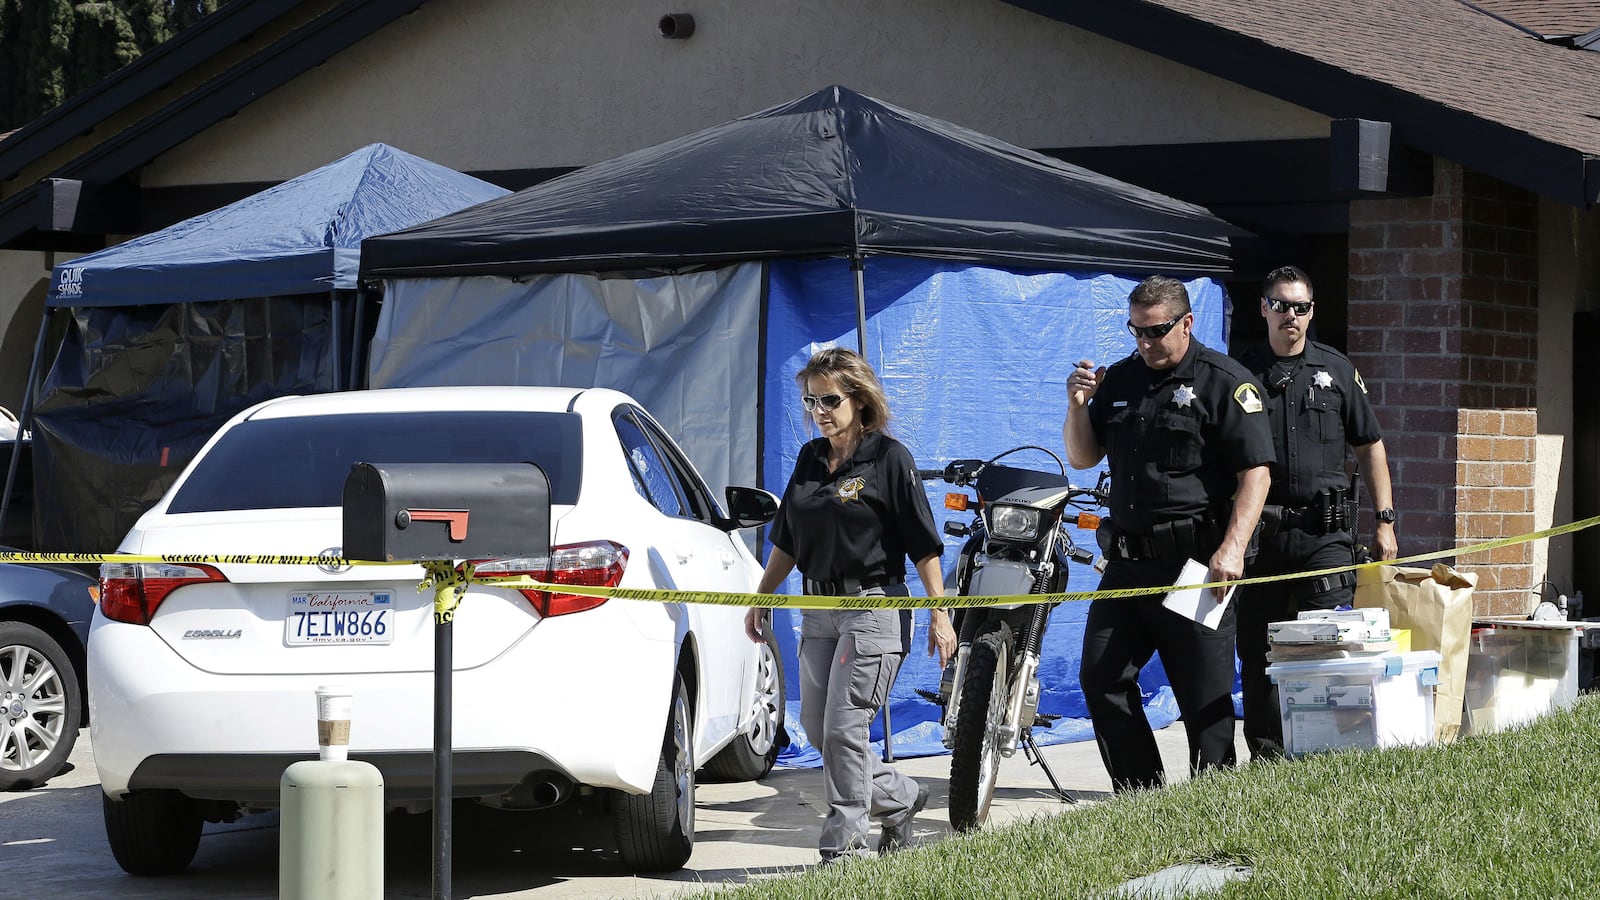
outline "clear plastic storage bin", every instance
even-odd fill
[[[1439,654],[1435,651],[1420,651],[1377,656],[1283,662],[1270,665],[1266,671],[1278,688],[1285,747],[1290,756],[1326,750],[1432,744],[1434,738],[1433,689],[1438,680]]]
[[[1554,710],[1573,705],[1578,695],[1579,646],[1583,623],[1480,619],[1474,622],[1468,660],[1463,733],[1491,733],[1527,723]]]

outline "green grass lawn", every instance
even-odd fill
[[[829,897],[1072,898],[1105,895],[1127,880],[1181,863],[1208,862],[1249,865],[1254,875],[1209,896],[1283,898],[1396,897],[1575,898],[1600,896],[1600,694],[1583,697],[1576,706],[1509,733],[1467,738],[1448,746],[1329,753],[1213,774],[1169,788],[1118,797],[1103,803],[932,843],[888,857],[782,878],[763,879],[713,896],[774,898]]]

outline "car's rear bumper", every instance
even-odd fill
[[[149,628],[113,622],[97,615],[90,643],[89,677],[92,738],[98,771],[106,794],[117,798],[130,789],[170,786],[199,797],[246,800],[277,796],[279,779],[288,763],[316,756],[316,689],[336,683],[354,694],[349,756],[378,763],[381,756],[395,760],[395,780],[386,779],[386,793],[405,789],[433,753],[433,672],[218,675],[187,664]],[[644,793],[650,789],[660,751],[659,741],[635,738],[663,732],[677,650],[673,641],[643,640],[635,629],[619,629],[611,616],[582,614],[548,620],[518,647],[479,666],[453,672],[451,744],[465,775],[456,785],[456,796],[491,797],[539,771],[561,772],[577,783]],[[573,647],[595,648],[581,667],[575,665]]]
[[[174,789],[195,798],[236,801],[257,807],[278,805],[280,781],[286,769],[295,762],[317,759],[317,754],[256,754],[160,754],[143,759],[127,781],[129,790]],[[499,797],[522,786],[531,798],[534,784],[546,781],[560,786],[556,791],[565,797],[574,781],[558,764],[533,751],[456,751],[452,756],[452,795],[458,798]],[[432,799],[435,767],[433,753],[352,753],[349,758],[373,764],[382,774],[385,803],[398,804]]]

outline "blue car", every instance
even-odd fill
[[[87,634],[99,593],[98,579],[72,566],[0,563],[0,791],[26,790],[38,786],[60,771],[74,746],[79,728],[86,723],[85,667]]]

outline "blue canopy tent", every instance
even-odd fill
[[[358,287],[360,243],[368,236],[405,228],[507,193],[504,189],[377,142],[291,180],[216,210],[55,267],[47,308],[72,310],[65,337],[31,412],[34,437],[35,533],[40,547],[87,552],[112,550],[137,517],[158,498],[216,428],[241,409],[272,396],[330,391],[352,386],[370,325]]]
[[[895,416],[891,426],[925,468],[1029,444],[1059,448],[1066,374],[1079,357],[1108,361],[1130,352],[1125,299],[1139,276],[1157,272],[1188,278],[1201,341],[1222,346],[1227,312],[1219,278],[1235,271],[1235,242],[1249,236],[1198,207],[834,85],[777,106],[591,166],[512,195],[364,244],[363,272],[384,279],[385,306],[372,346],[371,386],[512,383],[618,387],[632,393],[661,418],[712,485],[760,483],[780,493],[808,431],[793,376],[815,350],[832,345],[859,347],[883,377]],[[936,709],[914,691],[938,686],[938,672],[915,650],[897,683],[892,709],[896,752],[940,752]],[[1083,604],[1066,604],[1052,618],[1044,711],[1071,718],[1086,714],[1076,684]],[[1157,669],[1149,677],[1151,719],[1161,725],[1176,715]],[[791,698],[795,698],[794,615],[783,633]],[[797,742],[785,762],[805,761],[797,714],[789,717]],[[1041,741],[1073,739],[1088,733],[1064,723]],[[941,519],[944,484],[928,485]],[[1074,573],[1074,589],[1094,582],[1086,568]]]

